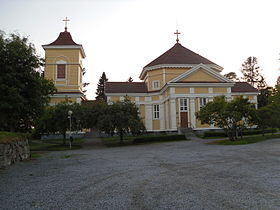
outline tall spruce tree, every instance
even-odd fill
[[[96,100],[101,101],[106,101],[105,90],[105,84],[108,80],[108,78],[106,76],[105,72],[103,72],[101,78],[100,76],[99,82],[97,86],[96,94],[97,96],[96,95]]]
[[[280,76],[277,78],[276,85],[280,85]]]
[[[267,85],[262,74],[261,75],[261,70],[258,64],[258,61],[256,57],[250,56],[250,58],[249,56],[243,64],[242,63],[241,71],[243,75],[242,80],[247,82],[250,84],[254,87],[259,89],[263,89],[267,87]]]

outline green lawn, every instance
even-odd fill
[[[7,142],[20,140],[25,139],[28,137],[28,134],[19,133],[9,132],[0,132],[0,143],[5,143]]]
[[[275,134],[273,135],[269,135],[261,136],[263,135],[247,136],[242,138],[244,139],[239,139],[235,141],[231,141],[228,139],[219,140],[208,142],[207,144],[225,145],[237,145],[250,144],[259,142],[264,141],[270,139],[276,138],[280,138],[280,134]]]
[[[30,150],[33,151],[59,151],[70,150],[69,144],[69,140],[67,138],[66,143],[66,145],[61,144],[63,143],[62,139],[50,139],[48,140],[29,140]],[[79,149],[82,147],[83,139],[74,139],[74,141],[72,144],[72,150]]]
[[[172,135],[162,134],[144,134],[146,135],[138,136],[125,136],[121,145],[120,142],[120,138],[117,136],[102,138],[102,142],[108,147],[125,146],[140,144],[153,143],[167,142],[178,141],[182,141],[187,139],[183,138],[185,139],[181,139],[175,138],[179,135],[173,135],[173,136],[177,136],[173,138],[175,139],[169,138],[167,137],[172,136]],[[140,137],[141,139],[142,140],[135,142],[135,140],[139,139]]]

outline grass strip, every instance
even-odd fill
[[[207,144],[224,145],[238,145],[251,144],[264,141],[267,140],[276,138],[280,138],[280,134],[275,134],[277,135],[273,135],[257,136],[252,136],[244,137],[243,139],[239,139],[235,141],[231,141],[228,139],[219,140],[208,142]]]

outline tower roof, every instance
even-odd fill
[[[57,39],[53,42],[47,45],[44,46],[48,46],[61,45],[76,45],[81,46],[81,45],[74,42],[70,33],[71,32],[69,32],[65,30],[65,31],[60,33]]]
[[[145,66],[144,68],[151,67],[156,65],[165,64],[200,64],[200,63],[204,64],[208,64],[217,65],[211,61],[188,49],[183,46],[179,43],[176,43],[175,45],[160,56]]]
[[[84,59],[86,56],[83,47],[81,44],[78,44],[74,42],[70,33],[70,32],[67,31],[67,27],[65,27],[65,31],[60,33],[58,37],[55,41],[51,43],[46,45],[42,45],[43,49],[76,49],[74,48],[80,49],[83,57]]]

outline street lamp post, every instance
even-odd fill
[[[70,149],[72,148],[72,144],[71,146],[72,141],[72,137],[71,128],[72,124],[71,117],[73,113],[73,111],[71,110],[68,111],[69,124],[69,128],[70,134],[69,132],[70,142],[69,140]]]

